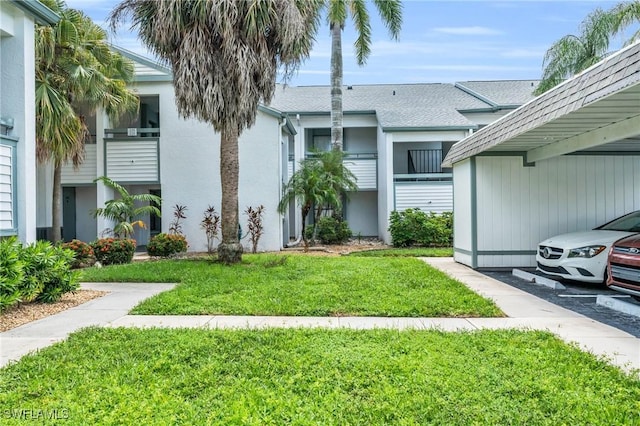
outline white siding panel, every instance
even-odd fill
[[[422,211],[440,213],[449,211],[453,211],[453,186],[451,182],[432,182],[418,183],[408,182],[406,183],[395,183],[395,190],[396,200],[395,207],[397,211],[403,211],[409,208],[418,208]]]
[[[109,178],[119,182],[159,182],[158,169],[158,142],[153,140],[151,141],[107,141],[106,154],[106,173]]]
[[[469,251],[472,249],[472,238],[471,234],[472,230],[471,223],[472,219],[471,212],[471,160],[465,160],[454,165],[453,184],[455,190],[453,196],[455,211],[454,218],[454,248]],[[454,256],[457,261],[471,266],[471,256],[457,253]]]
[[[62,173],[62,184],[84,184],[93,183],[97,176],[97,149],[96,144],[90,144],[85,146],[85,158],[82,164],[79,166],[78,170],[75,170],[72,164],[67,164],[63,166]]]
[[[287,179],[289,180],[293,176],[294,170],[294,166],[295,162],[291,160],[292,161],[288,161],[287,168],[288,168],[287,173]]]
[[[12,183],[13,179],[13,174],[12,160],[13,151],[12,147],[0,145],[0,229],[14,229],[13,216],[13,187]]]
[[[479,254],[478,267],[534,266],[535,262],[534,256],[519,253],[510,255],[510,251],[534,251],[538,242],[555,235],[570,232],[588,230],[631,211],[640,209],[640,197],[637,192],[640,175],[640,156],[582,156],[570,155],[537,162],[534,167],[523,167],[522,157],[477,157],[477,249],[481,252],[485,251],[499,252],[494,255]],[[466,208],[458,207],[459,191],[464,188],[456,186],[456,223],[460,212],[464,215]],[[465,174],[462,169],[457,168],[453,178],[456,185]],[[455,226],[456,241],[461,240],[457,234],[464,230]]]
[[[357,177],[358,190],[373,190],[377,189],[377,159],[344,159],[344,165]]]

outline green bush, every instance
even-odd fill
[[[53,246],[49,241],[38,241],[23,248],[20,255],[24,265],[24,277],[21,290],[21,298],[23,302],[29,302],[35,300],[49,303],[59,300],[64,293],[77,290],[79,285],[77,273],[73,272],[71,268],[74,258],[73,252],[60,246]]]
[[[0,240],[0,279],[0,312],[19,302],[43,301],[48,303],[56,301],[65,293],[76,290],[79,284],[77,274],[71,270],[71,264],[74,256],[73,252],[45,241],[40,241],[24,247],[14,238]]]
[[[161,233],[153,237],[152,237],[147,246],[147,251],[150,256],[168,257],[172,255],[186,251],[188,245],[185,237],[180,234],[169,234]]]
[[[131,262],[136,248],[136,241],[132,239],[103,238],[95,241],[91,244],[97,261],[99,261],[102,265],[121,264],[126,264]]]
[[[390,223],[389,230],[391,234],[392,244],[396,247],[422,246],[429,247],[438,247],[451,246],[453,239],[453,214],[449,212],[438,214],[431,212],[427,214],[418,209],[408,209],[402,212],[393,211],[390,216]]]
[[[10,238],[0,239],[0,312],[1,312],[20,301],[20,285],[24,276],[23,264],[20,258],[21,245],[14,236]]]
[[[76,254],[72,263],[72,267],[77,268],[92,265],[95,261],[95,257],[93,249],[90,244],[75,239],[70,242],[64,243],[62,245],[63,248],[73,251]]]
[[[316,225],[317,231],[317,238],[324,244],[338,244],[347,241],[352,235],[352,233],[348,226],[348,223],[341,218],[336,216],[327,217],[321,217]]]

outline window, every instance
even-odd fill
[[[17,140],[13,138],[5,136],[0,136],[0,236],[13,235],[17,234],[17,217],[16,194],[16,146]]]

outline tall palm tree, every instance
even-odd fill
[[[219,259],[226,264],[240,262],[243,250],[238,239],[238,138],[242,130],[254,124],[259,102],[269,103],[274,93],[278,68],[283,64],[285,76],[289,76],[309,54],[319,21],[320,0],[159,0],[155,1],[137,0],[124,0],[113,11],[110,18],[113,27],[130,15],[142,41],[155,55],[172,66],[174,76],[173,81],[178,111],[184,118],[191,117],[210,123],[220,134],[220,172],[222,191],[221,214],[222,240],[218,248]]]
[[[340,210],[342,206],[342,195],[349,191],[357,191],[356,176],[343,164],[344,152],[335,150],[324,152],[316,152],[311,156],[301,161],[300,167],[293,175],[283,189],[283,196],[278,205],[278,211],[283,215],[288,209],[291,201],[297,200],[300,206],[302,225],[302,237],[306,248],[308,244],[306,233],[306,219],[315,205],[315,222],[317,223],[324,208],[327,207]]]
[[[54,169],[52,205],[52,238],[55,242],[61,239],[61,200],[62,196],[61,177],[62,166],[71,160],[77,167],[83,160],[85,142],[90,135],[80,109],[93,112],[99,107],[104,109],[114,121],[124,112],[137,110],[138,97],[126,87],[126,83],[132,80],[134,75],[132,63],[109,49],[106,32],[94,23],[80,11],[68,8],[63,0],[41,0],[44,4],[59,15],[61,19],[55,26],[36,26],[36,139],[38,160],[42,163],[52,161]]]
[[[544,69],[542,79],[534,94],[539,95],[545,92],[605,58],[610,53],[609,49],[611,37],[619,33],[631,25],[640,21],[640,0],[635,0],[630,2],[623,2],[606,11],[598,8],[589,14],[581,23],[579,35],[566,35],[554,43],[547,51],[544,57],[543,64]],[[636,32],[627,42],[631,42],[639,37],[640,32]]]
[[[330,28],[332,40],[331,51],[331,122],[332,130],[331,134],[332,150],[343,150],[343,117],[342,96],[343,74],[342,45],[342,34],[347,18],[351,16],[358,36],[354,44],[357,63],[361,66],[365,64],[371,51],[371,30],[369,14],[367,10],[367,0],[326,0],[327,16]],[[391,38],[395,40],[398,38],[402,22],[402,5],[400,0],[372,0],[375,5],[384,24],[388,28]]]

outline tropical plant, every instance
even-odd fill
[[[71,240],[73,241],[61,244],[63,248],[70,250],[75,254],[74,259],[72,263],[72,267],[77,268],[83,267],[90,266],[95,262],[95,256],[93,250],[90,244],[81,241],[76,239]]]
[[[450,212],[444,212],[440,215],[433,212],[426,213],[418,209],[407,209],[401,212],[395,211],[391,212],[389,222],[390,224],[389,229],[392,240],[392,244],[396,247],[422,246],[427,247],[446,247],[451,245],[453,240],[453,214]]]
[[[78,273],[72,270],[74,255],[72,251],[59,246],[55,246],[47,241],[38,241],[22,248],[21,258],[23,262],[25,275],[22,284],[22,302],[29,302],[35,300],[42,302],[49,303],[59,300],[63,294],[77,290],[79,286]]]
[[[14,236],[7,238],[0,238],[0,312],[2,312],[20,301],[21,297],[20,285],[24,277],[24,266],[20,257],[21,245]]]
[[[134,74],[133,63],[109,48],[106,32],[80,11],[68,8],[63,0],[41,0],[45,5],[60,16],[60,20],[55,26],[37,25],[35,35],[36,66],[35,73],[36,95],[36,143],[38,160],[42,163],[51,161],[53,165],[52,226],[51,240],[58,242],[61,238],[62,211],[61,205],[62,193],[61,178],[62,166],[70,161],[77,167],[83,162],[85,143],[90,136],[83,114],[102,108],[115,123],[122,112],[135,111],[138,106],[138,97],[126,87],[126,83],[132,81]]]
[[[92,243],[92,247],[94,251],[97,261],[103,265],[120,264],[126,264],[132,262],[136,247],[136,241],[132,239],[124,238],[117,239],[113,238],[103,238],[97,240]]]
[[[340,211],[342,206],[342,196],[348,191],[357,191],[356,179],[352,172],[343,164],[344,152],[334,150],[325,152],[316,152],[311,156],[301,161],[298,169],[283,188],[283,196],[278,205],[278,210],[282,215],[286,212],[291,201],[297,200],[301,208],[302,230],[302,236],[306,249],[308,245],[309,236],[306,232],[306,218],[315,205],[315,224],[319,220],[324,209],[329,208]]]
[[[263,226],[263,221],[264,205],[261,205],[254,209],[252,206],[247,207],[244,213],[248,216],[248,230],[252,245],[252,253],[256,253],[257,251],[259,241],[264,231]]]
[[[361,66],[365,64],[371,50],[371,31],[370,20],[366,0],[326,0],[327,17],[332,37],[331,56],[331,135],[332,150],[342,150],[343,144],[343,119],[342,96],[343,74],[342,41],[342,34],[347,18],[351,16],[358,36],[354,44],[357,63]],[[388,28],[390,36],[394,41],[398,38],[402,22],[402,5],[400,0],[372,0],[378,11],[384,25]]]
[[[124,0],[115,8],[110,17],[112,27],[132,16],[132,26],[137,29],[142,42],[159,58],[172,66],[176,103],[179,114],[185,118],[192,117],[210,123],[220,134],[220,173],[222,192],[221,214],[222,240],[218,248],[219,259],[226,264],[240,262],[242,254],[242,246],[239,242],[238,176],[239,172],[238,138],[242,131],[255,122],[259,102],[269,103],[274,93],[277,73],[282,64],[286,79],[309,54],[318,25],[321,0],[242,0],[214,1],[205,0],[173,1]]]
[[[180,234],[169,234],[161,233],[151,238],[147,246],[147,252],[150,256],[167,257],[187,251],[188,244],[184,235]]]
[[[582,22],[580,26],[580,34],[576,35],[570,34],[563,37],[554,43],[545,54],[543,62],[543,75],[540,83],[534,92],[535,95],[540,95],[605,58],[609,53],[610,41],[612,37],[631,25],[640,21],[640,1],[636,0],[629,2],[623,2],[606,11],[598,8],[589,14]],[[638,31],[626,42],[628,43],[638,38],[640,31]]]
[[[187,210],[187,206],[175,204],[174,209],[174,218],[170,224],[169,229],[169,233],[177,235],[183,235],[182,226],[180,222],[182,219],[186,219],[185,211]]]
[[[323,217],[315,224],[314,231],[316,234],[318,239],[324,244],[337,244],[345,242],[351,238],[352,234],[347,222],[339,215],[333,215],[331,216]]]
[[[156,205],[161,205],[161,198],[152,194],[131,194],[121,185],[107,177],[103,176],[94,180],[94,182],[101,182],[119,193],[120,198],[107,201],[104,207],[98,208],[92,213],[95,218],[99,216],[114,222],[114,228],[110,231],[118,238],[128,238],[132,236],[134,232],[134,226],[146,228],[145,223],[139,218],[148,214],[161,215],[160,211]],[[142,202],[147,202],[151,204],[136,207],[136,203]]]
[[[207,239],[207,247],[208,253],[213,253],[215,240],[217,238],[219,229],[220,221],[220,217],[217,213],[214,207],[210,205],[205,211],[203,219],[201,222],[201,228],[205,230],[206,235]]]

